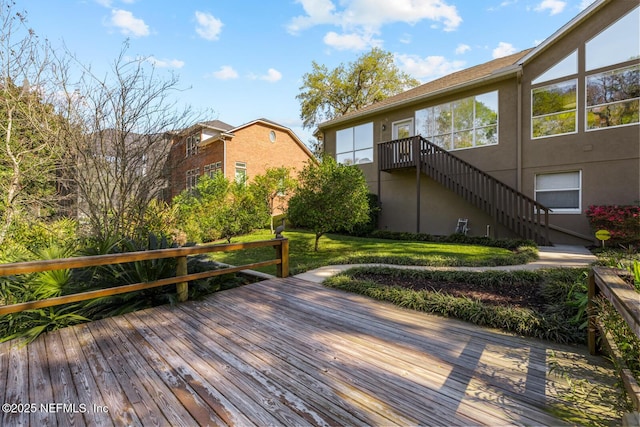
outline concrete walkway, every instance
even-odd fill
[[[554,246],[543,246],[539,247],[539,259],[533,262],[527,264],[493,267],[440,267],[418,266],[403,266],[384,264],[357,264],[335,265],[325,266],[296,275],[294,277],[309,281],[316,283],[320,283],[329,278],[351,268],[365,266],[382,266],[407,269],[444,270],[475,271],[475,272],[486,271],[499,271],[532,270],[543,268],[554,268],[563,267],[574,268],[587,267],[592,263],[596,261],[596,257],[584,247],[563,245],[558,245]]]

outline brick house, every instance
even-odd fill
[[[535,48],[448,75],[320,125],[317,129],[326,151],[342,163],[357,164],[365,174],[371,191],[378,195],[381,206],[379,227],[384,229],[445,235],[455,232],[459,219],[468,219],[469,235],[530,238],[542,243],[590,244],[595,240],[584,211],[591,205],[635,204],[640,200],[640,8],[635,0],[597,0]]]
[[[172,142],[168,161],[170,182],[166,197],[169,201],[184,190],[195,186],[199,177],[207,174],[212,175],[219,171],[229,180],[251,180],[253,176],[262,174],[269,168],[286,166],[300,171],[308,160],[312,159],[313,155],[291,129],[265,119],[258,119],[236,127],[218,120],[198,123],[175,135]]]

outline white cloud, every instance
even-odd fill
[[[183,61],[175,59],[171,60],[163,59],[161,60],[154,57],[150,57],[146,60],[152,64],[156,67],[161,68],[172,68],[179,69],[183,67],[185,63]]]
[[[507,56],[517,52],[517,50],[512,44],[504,42],[499,42],[498,47],[494,48],[492,52],[492,57],[495,59]]]
[[[204,12],[196,11],[195,14],[196,20],[198,24],[196,31],[198,35],[207,40],[213,41],[218,40],[220,34],[224,23],[212,15]]]
[[[560,13],[563,11],[567,4],[565,1],[557,0],[544,0],[536,6],[534,10],[541,12],[548,10],[550,11],[550,15],[555,15]]]
[[[145,24],[144,20],[134,17],[131,12],[119,9],[115,9],[111,11],[111,25],[118,27],[123,34],[137,37],[148,36],[150,33],[148,25]]]
[[[325,44],[338,50],[353,50],[357,51],[364,50],[370,47],[382,45],[380,40],[373,39],[373,35],[359,34],[354,33],[346,34],[338,34],[334,32],[330,32],[325,35],[323,40]]]
[[[373,41],[373,36],[379,34],[381,28],[385,25],[399,22],[413,25],[424,20],[433,21],[443,26],[445,31],[453,31],[459,26],[462,20],[455,6],[447,4],[445,0],[295,0],[303,7],[305,15],[294,17],[288,24],[287,28],[290,33],[296,34],[308,28],[320,25],[328,25],[339,27],[342,31],[342,36],[335,32],[330,32],[325,37],[325,41],[333,42],[338,46],[357,45],[355,35],[359,35],[359,39]],[[369,44],[364,47],[372,46]]]
[[[424,58],[417,55],[412,55],[396,54],[395,58],[399,68],[416,78],[425,81],[434,79],[454,72],[463,68],[467,64],[463,61],[449,61],[445,58],[441,56],[428,56]]]
[[[271,83],[274,83],[282,79],[282,74],[278,71],[276,69],[270,68],[267,73],[268,74],[259,77],[259,79],[264,80]]]
[[[467,51],[471,50],[471,47],[469,45],[465,44],[460,44],[456,47],[455,52],[458,55],[466,53]]]
[[[238,74],[233,67],[226,65],[219,68],[221,69],[217,71],[213,73],[212,74],[214,78],[221,80],[229,80],[238,78]]]

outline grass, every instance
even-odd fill
[[[357,237],[329,234],[321,238],[318,252],[314,251],[314,235],[310,232],[299,230],[285,231],[284,236],[290,240],[290,274],[296,274],[326,265],[339,264],[372,263],[386,263],[400,265],[461,266],[485,266],[508,265],[525,263],[537,258],[537,252],[532,248],[516,253],[507,249],[477,245],[442,243],[401,241]],[[241,265],[272,258],[274,253],[272,248],[259,248],[250,250],[214,254],[212,259],[232,265]],[[234,238],[232,242],[242,242],[271,239],[273,235],[267,230],[260,230],[248,235]],[[275,266],[258,269],[265,273],[275,274]]]

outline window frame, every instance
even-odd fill
[[[538,192],[565,191],[578,191],[578,206],[574,208],[555,208],[545,205],[545,206],[549,208],[551,214],[581,214],[582,212],[583,181],[582,176],[582,170],[570,170],[566,171],[544,172],[534,174],[534,200],[538,201]],[[569,174],[572,173],[578,173],[578,188],[565,188],[545,190],[538,190],[538,177],[545,175],[554,175]]]
[[[373,122],[367,122],[361,124],[337,130],[336,132],[335,147],[335,158],[338,163],[347,165],[366,164],[374,163],[374,131]],[[339,151],[339,133],[351,133],[350,149],[348,150]],[[369,137],[370,134],[370,141],[366,141],[366,147],[363,148],[362,142],[357,139],[356,134],[358,128],[363,128],[368,127],[366,131]],[[360,153],[367,152],[371,152],[371,158],[365,157],[369,161],[361,161],[356,162],[356,153]],[[339,160],[339,158],[350,154],[350,162]]]
[[[201,137],[199,133],[195,133],[197,134],[192,134],[186,137],[185,144],[186,149],[186,153],[185,157],[188,157],[196,155],[199,153],[199,148]]]
[[[481,148],[499,145],[500,99],[500,90],[494,90],[492,91],[480,93],[453,100],[449,102],[434,105],[414,111],[415,125],[415,129],[414,134],[420,134],[435,144],[448,151],[454,151]],[[495,123],[487,124],[482,125],[478,124],[477,107],[478,99],[484,96],[495,94]],[[455,109],[456,103],[460,104],[469,100],[473,103],[472,112],[472,127],[457,130],[456,126]],[[481,129],[495,128],[495,143],[485,144],[478,144],[477,134]],[[465,133],[470,133],[471,137],[472,145],[464,147],[455,147],[456,135],[461,135]],[[448,115],[446,132],[439,132],[445,130],[438,127],[435,116],[436,108],[442,114]],[[429,118],[433,119],[433,123],[424,127],[427,132],[425,136],[417,126],[420,121],[417,116],[419,112],[424,112],[426,118],[424,123],[429,123]],[[436,141],[448,142],[445,144]],[[433,130],[433,134],[429,133]]]
[[[235,171],[234,178],[235,182],[240,184],[244,184],[246,183],[248,179],[247,170],[247,162],[236,161],[235,164]],[[239,179],[240,177],[241,175],[241,179]]]
[[[566,76],[557,80],[548,81],[531,88],[530,105],[530,136],[531,140],[537,140],[547,138],[570,135],[578,133],[579,128],[578,123],[579,119],[578,115],[579,107],[578,109],[579,99],[578,95],[579,87],[579,83],[577,75],[573,76]],[[541,89],[570,82],[574,82],[575,102],[575,107],[571,109],[534,116],[534,92]],[[537,136],[534,135],[534,120],[537,118],[547,117],[567,113],[569,113],[573,111],[574,117],[574,127],[573,131]]]
[[[592,70],[584,77],[584,132],[593,132],[629,126],[636,126],[640,124],[640,117],[638,121],[629,123],[603,127],[589,128],[589,117],[588,110],[597,107],[619,104],[625,102],[630,102],[637,101],[640,105],[640,96],[616,101],[608,102],[601,104],[591,105],[587,104],[589,100],[588,95],[589,84],[588,83],[589,79],[602,74],[613,73],[627,69],[638,68],[640,74],[640,63],[636,62],[629,65],[616,64],[613,66],[616,68],[609,67],[601,69]]]
[[[186,171],[185,176],[186,177],[185,188],[190,191],[194,189],[197,185],[200,174],[200,168],[193,168],[195,169],[190,169]]]

